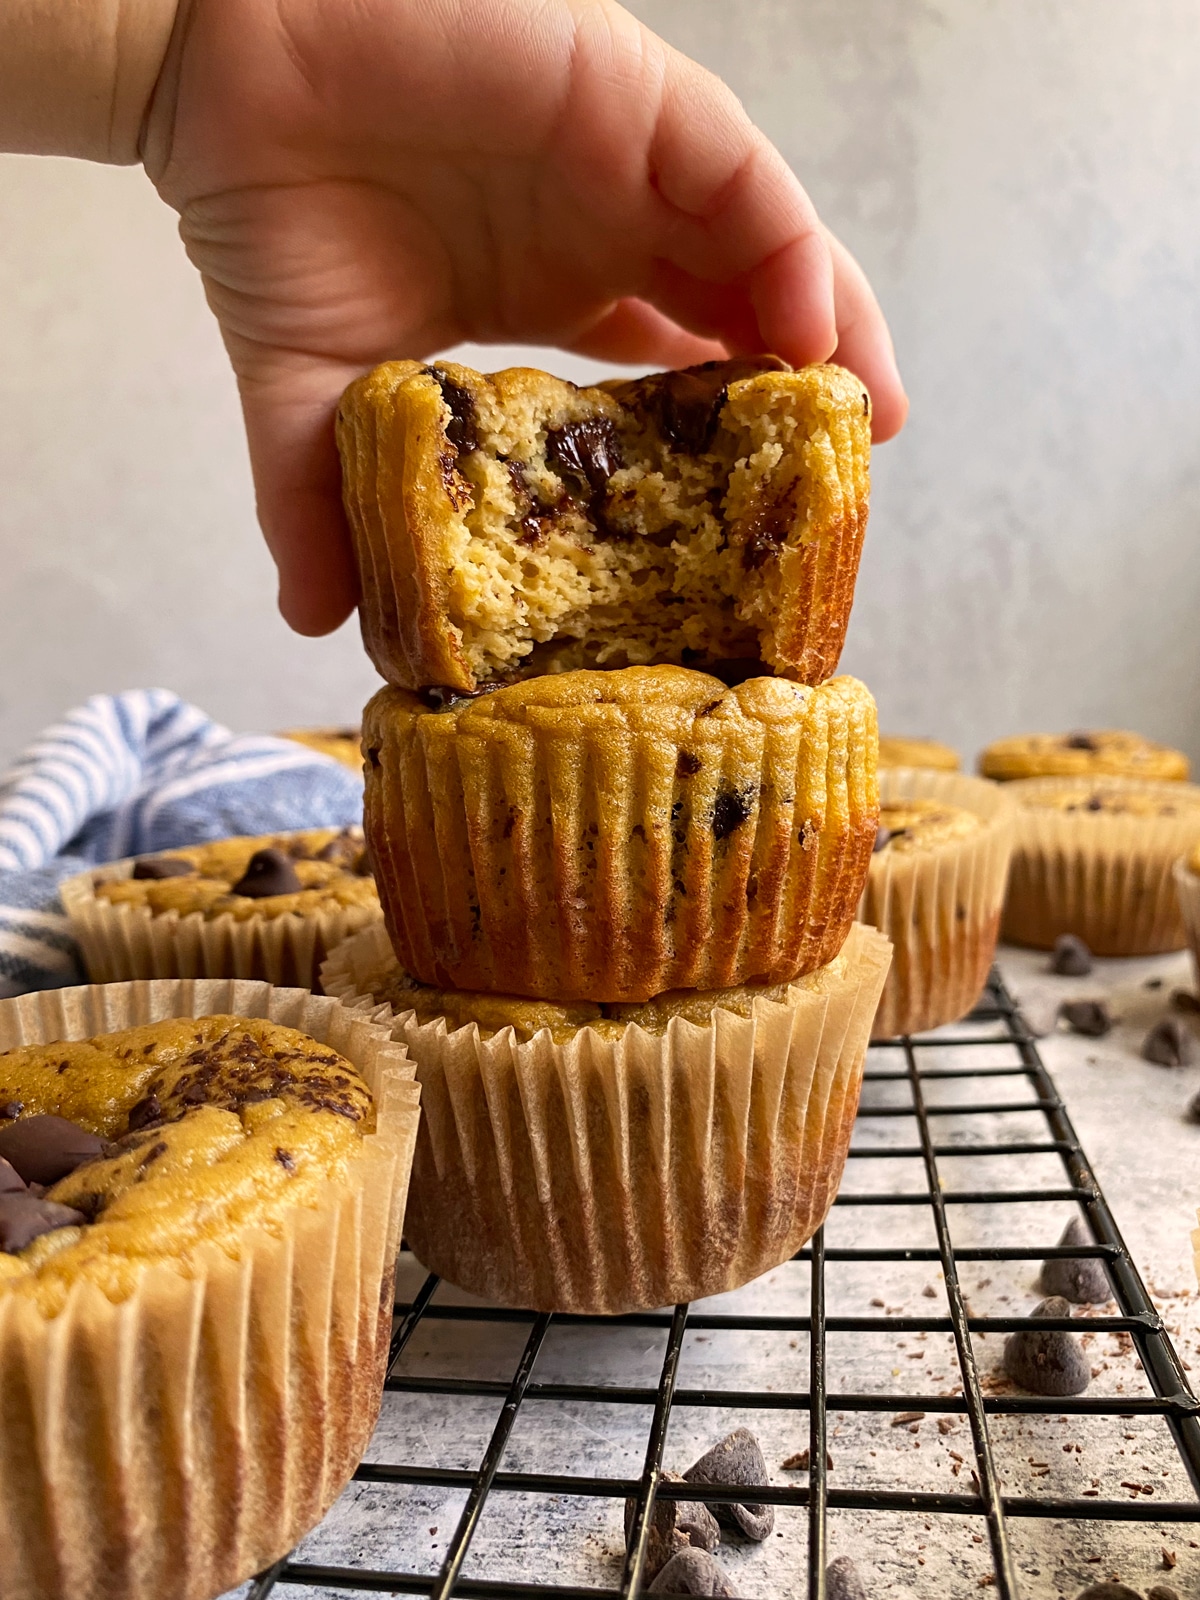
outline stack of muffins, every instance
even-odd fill
[[[829,365],[794,371],[768,356],[582,389],[530,369],[485,376],[464,367],[391,362],[351,386],[338,417],[346,499],[361,574],[363,639],[387,685],[364,711],[365,829],[386,924],[342,945],[322,972],[327,992],[390,1007],[421,1081],[424,1107],[405,1233],[418,1258],[451,1281],[492,1299],[543,1309],[613,1313],[728,1290],[788,1258],[822,1222],[842,1172],[870,1027],[889,961],[887,940],[854,921],[878,832],[874,701],[861,683],[833,675],[844,638],[866,518],[870,401],[853,375]]]

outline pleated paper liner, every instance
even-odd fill
[[[706,1027],[675,1016],[660,1035],[631,1024],[614,1040],[587,1026],[561,1045],[545,1029],[523,1044],[509,1027],[484,1040],[475,1024],[448,1031],[444,1018],[421,1024],[412,1011],[397,1016],[394,1029],[416,1063],[423,1110],[404,1234],[423,1265],[473,1293],[504,1304],[549,1311],[617,1314],[733,1290],[790,1258],[822,1224],[840,1181],[857,1106],[869,1033],[890,960],[890,944],[877,930],[854,924],[839,958],[791,986],[785,1003],[756,998],[749,1017],[715,1008]],[[381,932],[371,929],[334,954],[325,967],[326,982],[351,1002],[355,985],[382,962]],[[368,987],[356,993],[364,1007],[375,1003]]]
[[[79,1281],[58,1316],[48,1317],[27,1296],[0,1288],[0,1598],[10,1600],[210,1600],[281,1556],[318,1521],[340,1493],[365,1449],[378,1414],[390,1335],[394,1265],[419,1116],[412,1064],[386,1030],[330,999],[256,982],[168,980],[73,988],[0,1002],[0,1049],[61,1038],[83,1038],[169,1017],[227,1013],[262,1017],[304,1031],[347,1057],[365,1077],[376,1099],[377,1125],[341,1180],[328,1182],[315,1208],[296,1207],[277,1228],[246,1231],[235,1257],[208,1245],[177,1265],[149,1265],[128,1298],[115,1304],[93,1285]]]
[[[1135,956],[1182,949],[1188,943],[1172,876],[1175,861],[1200,842],[1200,786],[1171,781],[1155,782],[1107,777],[1080,781],[1081,793],[1117,791],[1146,794],[1176,808],[1174,815],[1158,816],[1036,809],[1022,803],[1027,796],[1060,790],[1067,780],[1059,778],[1019,780],[1005,786],[1018,805],[1015,841],[1002,927],[1003,939],[1037,948],[1051,948],[1062,933],[1078,935],[1098,956]]]
[[[925,769],[899,768],[880,770],[881,805],[928,798],[972,812],[984,822],[979,832],[926,849],[907,852],[884,850],[873,856],[858,918],[882,930],[893,941],[894,955],[873,1028],[873,1037],[884,1038],[927,1030],[961,1018],[973,1007],[987,980],[997,940],[1013,838],[1014,806],[1005,792],[996,784],[968,776]]]
[[[272,918],[258,913],[241,920],[228,913],[209,918],[202,913],[152,912],[149,907],[111,903],[95,895],[96,879],[130,877],[137,858],[130,858],[83,871],[61,883],[60,894],[89,976],[96,983],[171,977],[260,979],[277,986],[316,987],[321,963],[333,948],[383,914],[373,907],[343,907],[302,914],[291,912]]]

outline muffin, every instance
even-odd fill
[[[985,748],[980,758],[980,772],[986,777],[1000,781],[1040,777],[1120,777],[1159,781],[1183,781],[1189,777],[1189,763],[1183,752],[1152,742],[1133,732],[1110,730],[1022,736],[1001,740]]]
[[[312,988],[325,955],[341,940],[381,915],[361,830],[328,828],[216,841],[133,858],[92,869],[65,880],[59,891],[91,978],[98,982],[169,976],[248,977]]]
[[[415,694],[391,687],[378,692],[364,713],[365,825],[389,933],[401,965],[425,984],[568,1001],[639,1002],[667,990],[784,981],[827,964],[839,950],[855,914],[876,834],[875,711],[868,690],[849,677],[813,688],[776,678],[753,678],[733,688],[695,670],[664,666],[545,676],[431,708]]]
[[[868,1037],[891,951],[879,932],[857,924],[833,961],[789,986],[666,996],[645,1005],[609,1007],[580,1024],[578,1008],[489,995],[423,993],[397,968],[382,928],[367,929],[333,954],[323,970],[329,989],[369,1010],[390,993],[404,1006],[393,1026],[417,1065],[423,1109],[405,1229],[407,1242],[427,1269],[486,1299],[539,1310],[600,1314],[640,1310],[731,1290],[790,1258],[823,1223],[839,1183],[857,1105]]]
[[[361,740],[361,729],[356,727],[326,727],[322,728],[287,730],[278,735],[331,758],[357,772],[362,769]]]
[[[973,1007],[987,980],[997,940],[1013,836],[1014,807],[1008,795],[991,782],[961,775],[914,769],[890,769],[880,773],[881,806],[879,832],[858,917],[889,935],[894,947],[893,960],[873,1028],[873,1037],[884,1038],[924,1031],[961,1018]]]
[[[1144,955],[1183,948],[1187,940],[1173,884],[1173,864],[1200,842],[1200,787],[1176,782],[1146,782],[1117,778],[1097,780],[1048,778],[1018,781],[1010,787],[1018,806],[1015,845],[1001,935],[1015,943],[1049,949],[1064,932],[1078,935],[1098,956]]]
[[[58,991],[0,1003],[0,1593],[52,1600],[209,1600],[280,1557],[321,1517],[346,1484],[369,1439],[378,1411],[391,1331],[392,1278],[418,1116],[412,1065],[385,1031],[327,999],[252,983],[177,980]]]
[[[672,663],[706,667],[719,660],[765,663],[766,670],[816,684],[836,670],[847,625],[867,516],[870,404],[860,380],[836,366],[792,370],[776,357],[760,355],[584,389],[534,369],[513,368],[488,376],[455,364],[386,363],[348,387],[337,418],[345,501],[361,578],[360,615],[367,652],[386,681],[403,688],[439,687],[465,692],[550,669]]]
[[[951,772],[957,772],[961,763],[957,752],[933,739],[880,735],[878,762],[880,769],[898,767],[941,770]]]

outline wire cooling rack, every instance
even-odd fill
[[[640,1594],[655,1499],[739,1500],[775,1505],[781,1525],[763,1558],[751,1551],[731,1578],[740,1591],[825,1599],[827,1561],[851,1552],[872,1593],[872,1552],[909,1548],[914,1573],[928,1568],[931,1595],[965,1591],[934,1584],[936,1566],[1006,1600],[1028,1600],[1054,1551],[1106,1532],[1108,1558],[1179,1524],[1200,1524],[1200,1405],[1134,1264],[1031,1035],[997,974],[978,1007],[957,1029],[872,1046],[848,1172],[831,1218],[805,1251],[753,1289],[694,1306],[621,1318],[551,1317],[473,1304],[408,1266],[416,1291],[398,1303],[380,1429],[346,1496],[319,1531],[249,1586],[251,1600],[297,1585],[343,1596],[362,1592],[580,1600]],[[1125,1362],[1099,1361],[1090,1390],[1072,1399],[1018,1393],[997,1374],[1001,1337],[1030,1324],[1004,1304],[1036,1300],[1036,1263],[1055,1255],[1100,1257],[1113,1287],[1109,1306],[1070,1324],[1095,1354],[1115,1343]],[[675,1484],[664,1477],[669,1438],[681,1468],[731,1426],[747,1422],[772,1447],[797,1446],[787,1478],[751,1489]],[[942,1301],[919,1316],[866,1291],[916,1275],[900,1292]],[[1081,1211],[1095,1243],[1056,1249],[1063,1219]],[[1125,1446],[1150,1428],[1166,1429],[1157,1456]],[[974,1303],[994,1281],[1011,1290],[980,1315]],[[624,1500],[636,1503],[628,1548],[620,1536]],[[733,1338],[741,1355],[722,1366],[715,1346]]]

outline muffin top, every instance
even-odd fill
[[[278,1229],[288,1209],[315,1204],[321,1184],[342,1174],[375,1122],[369,1089],[349,1061],[307,1035],[260,1019],[210,1016],[163,1021],[81,1041],[24,1046],[0,1054],[0,1293],[30,1296],[45,1315],[56,1315],[76,1281],[89,1280],[114,1302],[130,1295],[144,1267],[169,1261],[187,1273],[197,1248],[209,1243],[233,1253],[246,1227]]]
[[[1109,730],[1021,736],[1001,740],[987,747],[979,760],[982,775],[1002,781],[1041,776],[1119,776],[1171,781],[1188,779],[1189,765],[1184,753],[1127,731]]]
[[[506,995],[440,989],[419,983],[393,961],[370,980],[373,1000],[388,1004],[398,1013],[413,1011],[422,1025],[443,1016],[450,1031],[476,1022],[485,1040],[511,1025],[520,1042],[528,1042],[539,1030],[548,1029],[555,1044],[565,1044],[584,1026],[592,1029],[603,1038],[617,1040],[632,1023],[649,1033],[661,1035],[676,1016],[701,1027],[708,1026],[717,1008],[748,1018],[757,999],[784,1002],[790,989],[818,993],[842,980],[847,958],[840,954],[827,966],[783,984],[744,985],[706,991],[675,989],[642,1003],[553,1002]]]
[[[915,798],[882,805],[875,847],[876,858],[885,854],[923,852],[975,835],[983,829],[985,823],[975,812],[937,800]]]
[[[378,898],[360,829],[318,829],[294,833],[225,839],[137,858],[130,876],[109,876],[109,869],[101,869],[94,878],[95,897],[115,905],[147,906],[154,915],[198,913],[209,919],[228,914],[239,920],[255,917],[275,918],[288,913],[303,915],[349,907],[377,907]]]
[[[879,767],[884,768],[904,767],[941,770],[954,772],[959,770],[960,760],[957,751],[933,739],[879,735]]]
[[[1085,815],[1129,816],[1143,818],[1178,818],[1194,814],[1200,817],[1200,790],[1190,785],[1177,789],[1152,786],[1145,788],[1065,780],[1061,783],[1045,783],[1021,787],[1016,796],[1021,808]]]
[[[361,745],[361,729],[357,727],[324,727],[308,729],[292,729],[281,732],[278,737],[290,740],[331,758],[356,771],[361,771],[362,764]]]

